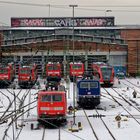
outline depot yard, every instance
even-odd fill
[[[4,89],[0,89],[0,138],[4,140],[11,140],[9,139],[18,140],[32,139],[37,140],[41,139],[43,140],[47,139],[60,140],[72,140],[70,139],[79,140],[79,139],[86,140],[108,140],[115,139],[123,140],[125,139],[129,140],[135,139],[139,139],[140,135],[139,131],[140,125],[140,78],[126,78],[124,79],[115,79],[115,83],[113,87],[108,88],[102,87],[101,90],[101,102],[98,106],[93,109],[88,109],[76,108],[70,112],[68,110],[67,117],[67,124],[58,126],[54,124],[53,128],[45,128],[42,126],[38,125],[37,118],[37,92],[45,87],[44,81],[40,79],[40,88],[36,85],[31,89],[20,89],[17,85],[15,89],[11,88]],[[76,90],[77,89],[73,90],[73,83],[67,83],[63,80],[60,82],[66,87],[67,93],[67,107],[73,104],[73,92],[74,90],[76,95]]]

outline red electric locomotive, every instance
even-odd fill
[[[51,125],[53,126],[57,124],[64,124],[66,123],[66,119],[67,105],[66,93],[63,89],[63,91],[50,90],[51,91],[39,91],[38,94],[38,101],[37,105],[38,117],[38,121],[43,124],[46,125]]]
[[[27,65],[19,66],[18,73],[18,83],[20,87],[24,88],[28,88],[33,86],[36,82],[38,77],[37,74],[37,65],[35,64],[31,65]]]
[[[47,81],[58,81],[59,82],[60,81],[62,76],[62,72],[61,67],[62,67],[60,63],[59,62],[55,63],[57,62],[52,63],[54,62],[50,62],[46,64],[46,73]]]
[[[100,84],[103,86],[112,86],[114,83],[114,70],[113,66],[111,66],[103,62],[97,62],[92,64],[93,75],[100,79]]]
[[[10,63],[6,65],[4,64],[0,64],[0,85],[1,87],[8,86],[12,83],[15,77],[15,73],[14,66],[12,63]]]
[[[73,83],[73,79],[75,82],[76,78],[76,77],[81,76],[85,75],[84,74],[84,69],[85,71],[84,66],[85,65],[81,62],[73,62],[75,63],[71,62],[70,65],[70,79]]]

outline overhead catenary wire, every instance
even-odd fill
[[[140,5],[78,5],[77,11],[78,10],[93,11],[101,11],[105,12],[107,7],[116,8],[139,8],[140,6]],[[70,5],[62,5],[58,4],[60,5],[54,4],[56,5],[52,4],[47,3],[49,4],[47,4],[43,3],[45,4],[35,3],[27,3],[23,2],[9,1],[0,1],[0,4],[4,4],[17,5],[25,6],[40,7],[46,7],[51,8],[49,7],[55,8],[70,9],[69,6]],[[123,10],[125,9],[121,10],[115,10],[111,9],[112,12],[140,12],[140,10]],[[95,9],[96,8],[105,8],[103,9]],[[93,8],[94,8],[94,9],[90,9]]]

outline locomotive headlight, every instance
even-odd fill
[[[63,107],[54,107],[54,110],[63,110]]]
[[[86,93],[89,95],[92,93],[90,92]]]
[[[1,77],[5,78],[8,78],[8,75],[4,75]]]
[[[77,74],[77,72],[72,72],[72,74]]]
[[[78,72],[78,74],[82,74],[84,72]]]

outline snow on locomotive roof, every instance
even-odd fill
[[[99,66],[103,68],[104,67],[113,67],[107,63],[101,62],[93,62],[93,64],[101,65]]]
[[[104,65],[106,65],[106,63],[102,62],[93,62],[93,64]]]
[[[25,65],[21,67],[25,68],[28,67],[26,68],[31,67],[26,65],[25,67]]]
[[[27,68],[35,66],[37,64],[29,64],[25,65],[21,65],[22,68]]]
[[[61,62],[48,62],[48,64],[59,64]]]
[[[84,64],[81,62],[73,62],[75,63],[71,62],[69,63],[72,64]]]

